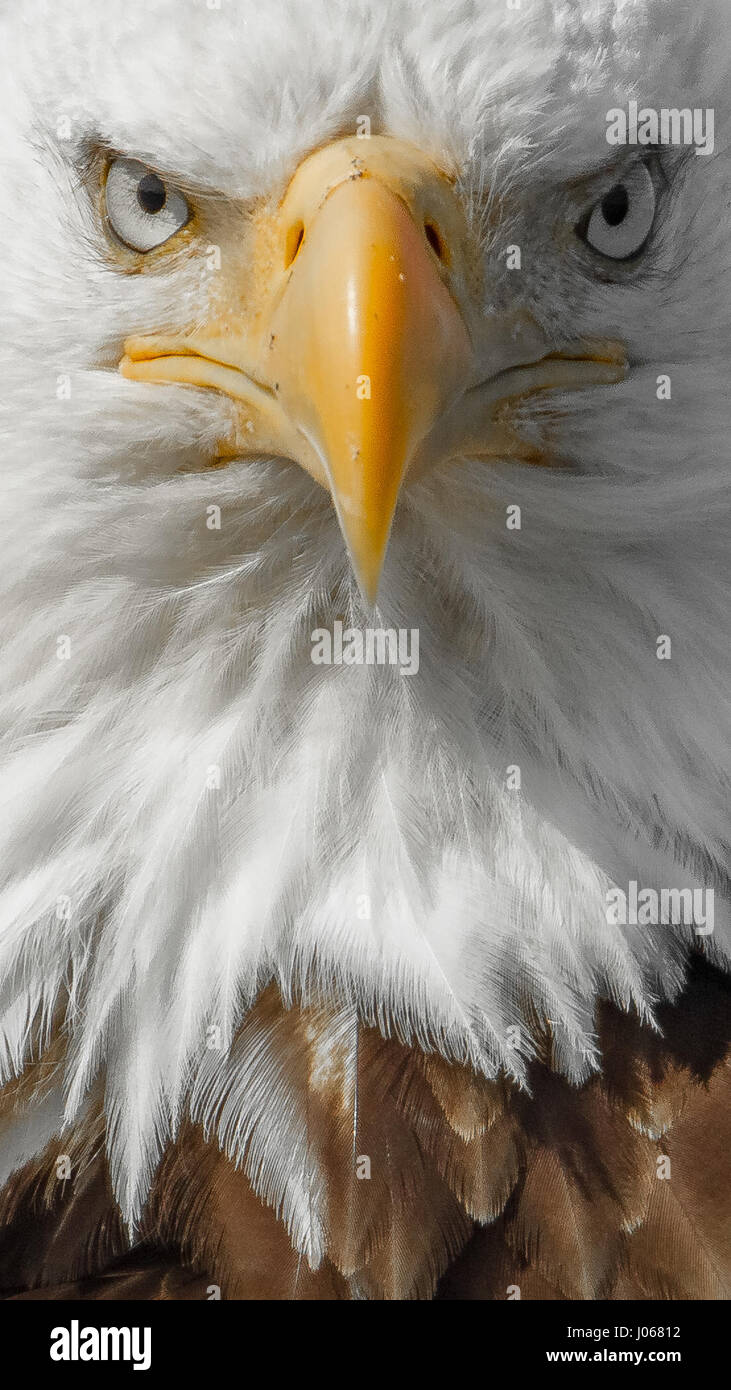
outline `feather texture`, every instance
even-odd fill
[[[481,1177],[471,1115],[483,1078],[525,1081],[550,1032],[551,1062],[573,1084],[596,1071],[595,1003],[605,999],[647,1019],[682,990],[692,930],[614,925],[607,917],[607,890],[630,881],[715,890],[714,960],[728,960],[727,730],[729,725],[727,542],[730,312],[717,287],[727,270],[729,53],[724,5],[666,0],[541,0],[520,10],[468,0],[442,10],[413,3],[256,4],[247,0],[213,13],[196,0],[63,5],[34,0],[1,9],[4,257],[0,273],[4,549],[0,558],[2,784],[0,834],[0,1066],[3,1080],[20,1074],[60,1007],[71,1039],[56,1097],[7,1160],[82,1113],[97,1074],[104,1073],[114,1193],[133,1227],[191,1087],[205,1128],[217,1113],[233,1153],[251,1102],[223,1059],[248,1009],[271,980],[287,1002],[334,1008],[334,1030],[361,1027],[470,1071],[468,1088],[437,1084],[438,1103],[468,1146],[446,1174],[474,1213],[493,1213],[511,1184],[516,1160],[507,1122],[496,1120],[503,1176]],[[126,335],[202,321],[211,309],[210,237],[143,274],[119,274],[87,186],[89,151],[100,145],[147,159],[246,231],[252,206],[278,198],[304,154],[353,127],[362,111],[383,131],[420,147],[455,181],[480,272],[471,291],[478,321],[495,323],[495,354],[506,351],[497,324],[528,313],[556,351],[613,332],[625,342],[633,370],[621,386],[525,397],[514,426],[561,467],[462,457],[407,483],[395,518],[380,596],[381,622],[420,631],[421,669],[411,682],[389,667],[318,668],[309,660],[312,629],[365,618],[327,494],[289,461],[259,456],[221,470],[207,467],[232,423],[230,403],[214,393],[124,381],[116,370]],[[609,284],[586,266],[573,229],[607,159],[605,104],[636,96],[638,90],[716,109],[717,148],[711,160],[667,155],[673,189],[646,269]],[[309,1218],[300,1114],[278,1159],[259,1123],[241,1161],[278,1200],[297,1245],[317,1264],[329,1235]],[[237,1043],[247,1078],[292,1045],[276,1032]],[[675,1111],[670,1080],[645,1121],[662,1129]],[[221,1032],[221,1067],[200,1058],[209,1025]],[[521,275],[506,270],[507,243],[523,246]],[[656,399],[658,372],[673,376],[672,402]],[[344,1152],[352,1077],[341,1077]],[[657,662],[657,634],[672,635],[673,660]],[[521,530],[505,528],[506,506],[521,507]],[[218,532],[205,525],[211,505],[225,518]]]
[[[497,1083],[361,1028],[356,1049],[353,1023],[325,1007],[284,1009],[275,991],[266,991],[246,1025],[249,1034],[272,1035],[287,1101],[308,1117],[301,1178],[320,1232],[319,1259],[287,1219],[282,1194],[286,1171],[276,1179],[262,1163],[249,1167],[245,1142],[240,1166],[227,1155],[213,1126],[187,1119],[158,1167],[137,1246],[131,1249],[112,1193],[101,1134],[101,1105],[63,1143],[72,1163],[72,1182],[57,1181],[57,1144],[16,1176],[3,1192],[0,1215],[7,1231],[0,1250],[4,1296],[111,1297],[206,1297],[212,1283],[228,1299],[505,1299],[517,1287],[523,1299],[726,1298],[731,1291],[731,1256],[723,1180],[729,1140],[724,1128],[731,1089],[728,989],[718,973],[699,962],[679,1006],[666,1009],[662,1035],[605,1008],[599,1040],[616,1062],[611,1085],[598,1076],[578,1087],[536,1062],[530,1092]],[[685,1097],[659,1139],[638,1125],[636,1108],[616,1098],[621,1088],[632,1098],[643,1084],[647,1105],[665,1088],[672,1070],[685,1076]],[[267,1113],[256,1111],[277,1137],[280,1103],[273,1091]],[[631,1030],[621,1079],[616,1043]],[[657,1081],[648,1085],[646,1055],[654,1051]],[[683,1026],[690,1017],[705,1019],[694,1039]]]
[[[0,644],[0,1205],[6,1295],[199,1296],[205,1278],[233,1297],[340,1298],[524,1297],[723,1297],[729,1270],[717,1200],[727,1084],[721,974],[731,963],[728,841],[730,302],[719,290],[731,270],[731,68],[727,0],[537,0],[513,10],[502,1],[240,0],[214,11],[197,0],[28,1],[0,7],[2,165]],[[420,632],[418,676],[387,666],[320,667],[311,660],[314,629],[368,622],[328,494],[288,458],[253,451],[214,468],[239,419],[224,394],[125,379],[117,370],[128,335],[189,332],[215,314],[226,272],[255,258],[255,219],[274,210],[304,157],[355,129],[363,112],[378,130],[426,153],[449,182],[469,246],[465,318],[484,335],[488,379],[502,377],[520,327],[554,357],[611,337],[627,349],[627,379],[613,386],[531,391],[505,409],[504,458],[463,452],[404,479],[379,593],[378,624]],[[716,112],[713,158],[674,148],[652,153],[658,196],[654,232],[637,264],[593,259],[578,230],[636,153],[608,149],[605,106],[668,100]],[[188,195],[194,212],[179,242],[132,266],[105,225],[104,180],[109,150],[147,162]],[[613,921],[607,895],[630,884],[716,894],[713,931],[701,938],[696,923]],[[71,1185],[55,1177],[59,1152],[72,1162]]]

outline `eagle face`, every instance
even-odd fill
[[[34,1],[5,15],[3,325],[5,540],[0,566],[4,639],[4,887],[0,923],[4,1054],[12,1073],[64,997],[72,1039],[64,1105],[75,1114],[99,1065],[106,1061],[112,1148],[117,1193],[128,1216],[139,1210],[161,1130],[174,1116],[209,1025],[227,1042],[262,985],[274,978],[286,1000],[327,996],[353,1005],[363,1019],[492,1074],[523,1077],[539,1018],[553,1020],[555,1066],[577,1081],[596,1065],[592,1018],[597,996],[651,1015],[654,1002],[678,991],[691,930],[610,924],[605,904],[611,884],[724,887],[727,858],[722,730],[727,727],[728,308],[718,288],[729,261],[727,151],[608,146],[605,113],[638,96],[649,106],[715,107],[717,132],[728,104],[728,51],[717,6],[533,3],[523,11],[475,0],[443,9],[415,4],[173,3],[55,6]],[[337,623],[420,632],[420,671],[409,680],[393,665],[315,665],[311,633]],[[724,955],[718,906],[711,952]],[[671,660],[658,660],[660,637],[671,638]]]

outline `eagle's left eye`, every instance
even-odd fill
[[[577,227],[578,234],[594,249],[609,259],[620,261],[630,260],[642,251],[653,227],[656,207],[655,185],[651,174],[645,163],[639,163],[604,195]]]
[[[110,165],[107,175],[105,193],[107,215],[113,231],[124,244],[137,251],[146,252],[164,243],[186,224],[190,216],[190,208],[181,191],[167,185],[159,176],[142,163],[133,159],[117,158]]]

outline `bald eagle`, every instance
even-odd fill
[[[2,410],[0,957],[0,1273],[5,1297],[205,1298],[212,1285],[231,1299],[721,1299],[729,1294],[728,1123],[729,347],[731,44],[722,0],[447,0],[106,0],[27,0],[2,9],[0,339]],[[400,635],[418,636],[418,660],[400,661]]]

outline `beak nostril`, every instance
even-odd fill
[[[304,238],[304,226],[301,221],[297,221],[290,228],[287,235],[285,254],[285,268],[289,268],[296,258]]]
[[[426,219],[424,225],[424,230],[426,239],[434,253],[442,264],[449,264],[447,248],[437,227],[433,221]]]

